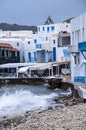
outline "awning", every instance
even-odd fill
[[[29,68],[28,66],[24,67],[19,68],[18,73],[22,73],[26,72]]]
[[[52,64],[50,63],[39,63],[35,65],[34,65],[28,68],[31,70],[40,70],[41,69],[42,70],[50,68]]]
[[[40,70],[51,69],[51,65],[45,65],[47,66],[43,66],[38,69]]]
[[[36,65],[38,63],[9,63],[5,64],[1,64],[0,67],[1,68],[16,68],[23,67]]]
[[[86,64],[86,60],[83,60],[81,64],[80,65],[80,66],[84,64]]]

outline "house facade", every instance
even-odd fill
[[[10,43],[13,47],[18,49],[20,52],[20,62],[25,62],[24,48],[24,44],[26,40],[27,39],[31,39],[33,34],[33,32],[31,31],[25,30],[27,31],[21,31],[23,30],[19,31],[2,31],[1,29],[0,34],[0,42],[6,43],[4,42],[6,42]]]
[[[8,37],[10,38],[2,38],[1,37],[0,42],[4,43],[8,43],[15,48],[17,48],[19,50],[20,54],[20,62],[24,62],[24,54],[23,47],[24,49],[23,45],[24,47],[22,39],[18,38],[14,38]]]
[[[38,58],[39,56],[42,57],[43,55],[44,59],[41,59],[42,61],[47,62],[54,61],[58,61],[60,62],[62,58],[60,57],[64,57],[64,51],[67,52],[68,50],[68,45],[70,45],[70,40],[66,40],[69,39],[70,39],[70,35],[66,35],[69,33],[70,33],[70,23],[65,22],[61,23],[53,24],[46,25],[42,25],[37,27],[38,31],[38,36],[41,37],[42,40],[41,45],[42,43],[41,48],[38,52],[37,50]],[[64,32],[64,37],[63,35]],[[38,59],[40,59],[39,57]],[[62,53],[59,53],[60,52]]]
[[[8,43],[1,43],[0,41],[0,64],[11,63],[16,63],[20,62],[20,53],[18,49],[16,48],[15,48]]]
[[[72,81],[79,82],[86,82],[86,13],[83,13],[83,14],[71,20],[71,47],[70,45],[69,50],[71,53],[71,73]]]

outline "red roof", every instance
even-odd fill
[[[13,47],[8,43],[0,43],[1,48],[2,47],[6,47],[11,48]]]
[[[20,51],[16,48],[13,48],[10,50],[15,51]]]
[[[0,43],[0,47],[4,47],[8,48],[13,51],[20,51],[16,48],[14,48],[8,43]]]

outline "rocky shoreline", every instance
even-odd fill
[[[65,87],[67,89],[66,85],[67,86],[70,86],[71,85],[72,93],[71,95],[68,95],[64,97],[60,97],[59,99],[55,99],[56,103],[58,104],[62,104],[62,105],[58,107],[59,106],[53,107],[49,107],[48,109],[42,110],[30,111],[26,111],[26,113],[21,113],[21,115],[13,115],[13,116],[0,118],[0,130],[86,130],[86,104],[83,99],[80,98],[76,89],[74,89],[74,85],[70,84],[68,82],[68,85],[65,83],[61,84],[63,90],[64,89],[65,91]]]
[[[20,115],[22,116],[7,117],[3,117],[3,119],[0,119],[0,130],[85,130],[86,128],[86,103],[80,102],[75,102],[75,105],[74,103],[70,105],[65,105],[62,107],[55,107],[53,108],[51,107],[46,110],[29,111],[28,111],[24,114]]]

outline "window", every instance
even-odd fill
[[[72,42],[74,45],[74,32],[72,32]]]
[[[77,58],[75,54],[74,57],[74,63],[77,64]]]
[[[34,43],[37,43],[37,39],[34,39]]]
[[[8,50],[6,50],[6,55],[8,58]]]
[[[2,50],[2,56],[4,56],[4,50]]]
[[[80,31],[78,29],[77,31],[77,41],[79,44],[80,35]]]
[[[29,51],[28,55],[28,59],[30,63],[31,61],[31,53]]]
[[[48,41],[48,37],[46,37],[46,41]]]
[[[82,40],[84,41],[85,30],[83,26],[82,31]]]
[[[34,61],[36,61],[36,52],[34,52]]]
[[[36,49],[41,49],[41,44],[36,44]]]
[[[77,44],[77,31],[75,31],[75,41]]]
[[[38,32],[40,32],[40,27],[38,27]]]
[[[43,26],[43,31],[45,31],[45,28]]]
[[[47,32],[51,31],[50,30],[48,26],[47,28]]]
[[[53,40],[53,44],[55,44],[55,40]]]
[[[53,25],[51,28],[51,31],[54,31],[55,29]]]
[[[28,41],[28,44],[30,44],[30,41]]]
[[[17,46],[19,46],[19,43],[17,43]]]

